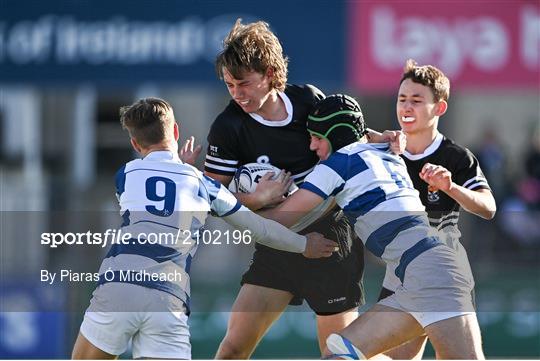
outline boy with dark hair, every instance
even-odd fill
[[[438,230],[449,245],[466,258],[466,253],[459,240],[461,234],[458,228],[459,213],[461,208],[486,219],[492,219],[496,210],[495,200],[487,181],[474,154],[437,131],[439,119],[447,110],[450,91],[450,81],[439,69],[431,65],[420,66],[410,58],[405,65],[397,98],[396,109],[398,121],[407,138],[406,149],[402,156],[414,186],[420,192],[420,198],[428,213],[431,226]],[[403,346],[390,351],[387,355],[397,359],[421,358],[427,337],[423,336]],[[379,299],[383,299],[394,292],[399,283],[395,276],[387,271]]]

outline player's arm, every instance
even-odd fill
[[[303,236],[293,232],[277,222],[264,218],[243,207],[237,211],[229,215],[222,217],[226,222],[238,229],[249,231],[251,236],[256,242],[275,249],[297,253],[301,253],[308,258],[314,258],[329,257],[336,250],[337,244],[333,241],[326,239],[320,233],[313,232]]]
[[[471,190],[453,183],[452,187],[446,193],[460,204],[460,206],[469,212],[488,220],[492,219],[495,215],[496,211],[496,203],[491,191],[487,189]]]
[[[221,217],[235,228],[249,232],[253,240],[266,246],[285,251],[301,253],[306,257],[311,258],[327,257],[331,255],[337,245],[333,241],[325,239],[321,234],[315,233],[311,233],[305,236],[298,235],[280,224],[274,221],[261,217],[240,204],[239,202],[227,188],[215,180],[207,177],[200,180],[209,194],[213,194],[213,197],[209,197],[210,208],[214,214]]]
[[[233,193],[236,198],[245,206],[250,209],[254,211],[264,207],[264,200],[259,198],[260,197],[260,193],[255,192],[250,194],[240,193]],[[205,170],[204,174],[218,181],[225,186],[228,187],[233,177],[232,176],[222,175],[206,171]]]
[[[284,200],[284,195],[288,190],[292,183],[291,174],[286,172],[282,171],[276,180],[271,180],[274,174],[273,172],[270,172],[261,177],[257,186],[255,192],[249,194],[245,193],[233,193],[238,200],[245,206],[251,210],[256,211],[267,206],[279,203]],[[217,180],[224,185],[228,186],[233,177],[231,176],[222,175],[205,171],[205,175]]]
[[[491,191],[484,188],[476,190],[472,190],[464,187],[453,181],[451,172],[442,166],[426,163],[419,174],[422,179],[431,186],[436,188],[446,193],[457,202],[467,211],[488,220],[493,218],[496,212],[496,203]]]
[[[367,127],[366,132],[367,138],[369,143],[390,143],[390,149],[392,153],[397,154],[401,154],[405,151],[406,143],[406,138],[405,134],[401,131],[397,130],[396,131],[386,130],[382,133],[381,133]]]
[[[291,227],[310,211],[325,200],[320,196],[306,189],[299,189],[278,206],[270,209],[264,210],[258,213],[262,216],[276,221],[287,227]]]

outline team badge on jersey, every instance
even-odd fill
[[[430,185],[428,185],[428,190],[427,199],[429,203],[437,203],[440,199],[440,197],[438,189]]]
[[[213,145],[209,145],[210,154],[213,156],[217,156],[218,154],[218,146]]]

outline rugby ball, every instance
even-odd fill
[[[278,168],[268,163],[247,163],[238,168],[229,186],[229,190],[236,193],[253,193],[255,190],[261,178],[268,172],[274,172],[273,179],[277,178],[281,170]],[[293,183],[285,195],[288,196],[298,190],[298,187]]]

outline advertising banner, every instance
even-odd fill
[[[345,2],[329,3],[325,1],[278,1],[267,7],[251,1],[85,1],[60,0],[51,2],[3,0],[0,15],[0,70],[2,82],[47,82],[51,83],[97,82],[111,85],[149,81],[158,82],[208,83],[217,82],[213,64],[222,42],[237,18],[242,18],[244,23],[260,20],[267,21],[282,43],[285,54],[289,56],[291,81],[338,84],[343,81],[345,45]]]
[[[406,58],[413,58],[420,64],[431,64],[440,68],[451,78],[453,86],[475,88],[540,87],[540,3],[533,1],[498,1],[494,2],[480,1],[385,1],[362,1],[348,2],[349,30],[348,78],[352,87],[372,91],[396,91]]]

